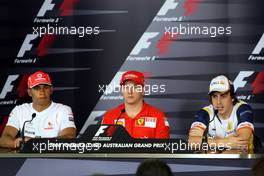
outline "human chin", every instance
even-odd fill
[[[218,111],[221,116],[226,116],[227,114],[226,108],[219,108]]]

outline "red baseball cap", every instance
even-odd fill
[[[44,84],[52,86],[52,84],[50,78],[48,74],[40,71],[38,71],[34,73],[28,77],[28,82],[27,80],[28,88],[32,88],[40,84]]]
[[[122,76],[122,77],[120,81],[120,85],[123,85],[125,81],[130,80],[134,82],[136,84],[144,85],[144,76],[141,72],[135,71],[129,71],[125,72]]]

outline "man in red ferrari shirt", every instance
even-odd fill
[[[167,121],[163,112],[156,108],[144,102],[143,98],[144,94],[144,76],[141,72],[133,71],[126,71],[122,76],[120,83],[122,87],[122,94],[124,98],[124,103],[113,109],[107,112],[106,113],[102,121],[102,124],[114,124],[123,125],[131,136],[134,138],[150,138],[169,139],[169,125]]]

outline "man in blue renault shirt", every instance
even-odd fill
[[[253,136],[254,130],[253,119],[253,115],[251,107],[246,103],[237,99],[235,95],[233,83],[225,76],[221,75],[212,79],[209,88],[209,95],[211,103],[210,105],[203,108],[196,114],[193,122],[190,129],[189,134],[189,144],[201,144],[204,136],[207,135],[206,138],[209,145],[213,144],[216,146],[222,146],[226,147],[230,149],[241,149],[246,150],[249,148],[253,148]]]

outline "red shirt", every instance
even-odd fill
[[[167,121],[163,112],[156,108],[146,103],[143,103],[143,106],[140,112],[140,113],[137,114],[135,118],[131,118],[125,113],[124,113],[120,116],[122,110],[123,109],[125,108],[124,104],[120,105],[117,107],[107,112],[106,113],[102,121],[102,124],[115,124],[123,125],[131,136],[134,138],[153,138],[168,139],[169,137],[169,125]],[[119,116],[118,122],[116,124],[116,121]]]

